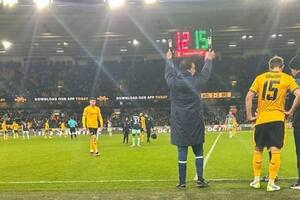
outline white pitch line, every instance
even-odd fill
[[[222,133],[223,132],[219,133],[213,144],[210,149],[204,160],[204,162],[203,171],[205,169],[208,161],[213,151],[214,150],[217,143],[219,139],[222,134]]]
[[[175,182],[178,180],[174,179],[156,179],[158,180],[153,179],[149,179],[131,180],[127,180],[126,179],[122,180],[79,180],[59,181],[48,181],[44,180],[38,181],[0,181],[0,185],[3,184],[63,184],[82,183],[127,183],[134,182],[132,183],[143,182]],[[250,176],[249,178],[225,178],[213,179],[209,179],[209,181],[217,182],[228,181],[249,181],[251,180]],[[298,178],[296,177],[282,177],[284,178],[280,178],[280,180],[293,180]]]
[[[0,184],[56,184],[75,183],[116,183],[127,182],[125,183],[132,182],[171,182],[176,180],[168,179],[160,179],[156,180],[152,179],[131,180],[126,180],[126,179],[124,180],[77,180],[57,181],[45,181],[47,180],[35,181],[0,181]]]
[[[222,134],[222,132],[220,132],[215,140],[208,153],[205,157],[204,161],[203,172],[206,167],[208,161],[213,151],[214,150],[217,143],[219,139]],[[194,178],[194,180],[198,180],[198,178],[197,173]]]

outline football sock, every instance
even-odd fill
[[[278,151],[272,151],[272,158],[270,163],[269,164],[269,179],[272,181],[274,181],[278,173],[280,166],[281,163],[280,152],[281,154],[280,150],[276,150]]]
[[[255,151],[254,150],[253,159],[253,163],[252,161],[253,166],[253,170],[255,178],[256,177],[260,177],[261,173],[262,165],[262,158],[263,152]]]
[[[95,153],[98,152],[97,143],[97,139],[95,138],[93,138],[93,146],[94,148],[93,149]]]
[[[181,184],[185,184],[186,178],[186,167],[187,161],[180,161],[178,162],[179,176],[179,183]]]
[[[204,155],[195,157],[195,164],[198,177],[199,178],[203,178],[203,156]]]

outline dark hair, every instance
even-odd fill
[[[289,68],[293,69],[298,70],[300,69],[300,55],[296,55],[298,56],[293,57],[289,63]]]
[[[275,56],[269,60],[269,67],[272,69],[276,67],[278,67],[283,68],[284,66],[284,60],[283,58],[278,56]]]
[[[180,61],[179,68],[181,71],[186,71],[192,68],[192,64],[194,64],[194,62],[190,59],[182,59],[184,60]]]
[[[96,100],[96,97],[89,97],[90,102],[92,100]]]

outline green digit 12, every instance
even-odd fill
[[[206,31],[202,30],[196,30],[195,33],[195,49],[206,49],[206,51],[209,47],[208,40],[206,36]]]

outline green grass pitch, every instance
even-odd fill
[[[283,190],[273,193],[265,193],[265,183],[262,189],[256,190],[249,188],[248,184],[252,177],[251,162],[253,145],[252,134],[248,132],[239,132],[235,138],[229,139],[225,132],[221,135],[207,163],[205,170],[205,178],[210,180],[210,187],[205,189],[197,189],[193,180],[195,173],[193,152],[189,149],[188,164],[188,180],[187,189],[182,191],[174,188],[177,182],[177,156],[175,146],[170,144],[169,135],[160,134],[157,140],[152,141],[151,144],[144,144],[139,148],[133,148],[122,144],[122,134],[116,134],[111,137],[103,134],[99,140],[100,157],[90,157],[89,152],[89,136],[79,136],[78,141],[73,141],[69,138],[62,138],[56,137],[47,140],[41,137],[33,137],[28,141],[21,139],[15,140],[11,138],[5,143],[1,137],[0,146],[0,199],[23,199],[38,200],[51,199],[59,200],[70,199],[74,200],[81,199],[87,200],[94,199],[172,199],[180,200],[185,199],[300,199],[300,191],[289,190],[289,185],[295,181],[296,171],[296,162],[293,137],[291,131],[289,131],[287,144],[282,151],[282,163],[279,175],[281,179],[278,185],[282,186]],[[208,153],[219,134],[207,133],[204,153]],[[263,174],[266,174],[268,165],[266,152],[265,155]]]

